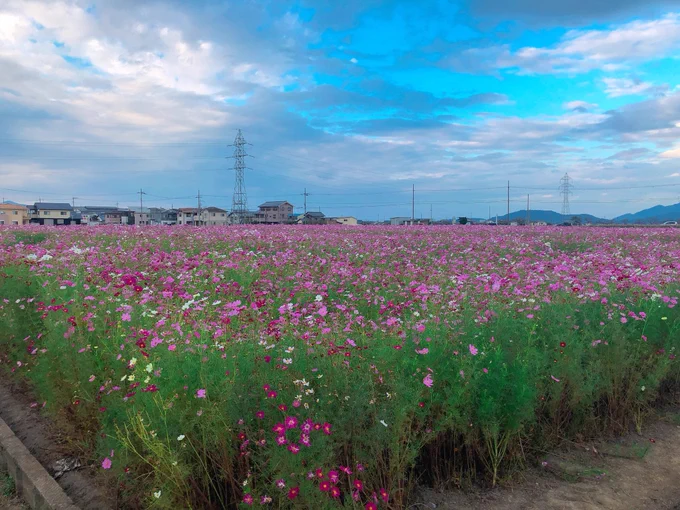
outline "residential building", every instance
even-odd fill
[[[105,217],[107,213],[115,212],[119,210],[117,207],[111,206],[81,206],[76,209],[82,214],[82,223],[89,225],[96,225],[105,223]]]
[[[173,225],[177,223],[177,217],[178,211],[175,209],[153,208],[149,208],[150,217],[149,219],[151,224]]]
[[[81,224],[81,214],[75,214],[72,206],[68,203],[54,203],[40,202],[35,203],[31,211],[31,215],[30,222],[45,225],[58,225]]]
[[[256,223],[269,223],[280,224],[289,222],[294,209],[293,205],[286,201],[269,201],[260,205],[255,217]]]
[[[242,223],[249,224],[258,223],[257,217],[258,211],[246,211],[242,219],[243,219]],[[240,222],[236,220],[237,215],[232,211],[227,214],[227,222],[230,224],[236,224]]]
[[[334,221],[340,224],[347,225],[358,225],[358,220],[354,217],[348,216],[344,216],[346,217],[336,217],[332,218]]]
[[[228,225],[228,214],[226,210],[219,208],[210,206],[212,207],[207,207],[201,211],[201,220],[203,225]]]
[[[115,211],[107,212],[104,217],[104,223],[107,225],[129,225],[134,223],[134,212],[127,210],[117,210]]]
[[[322,212],[310,211],[300,216],[297,222],[302,224],[311,225],[327,224],[328,220]]]
[[[394,217],[390,219],[390,224],[393,225],[403,225],[411,221],[411,217]]]
[[[177,225],[196,225],[198,221],[198,208],[179,208],[177,214]]]
[[[210,206],[205,208],[201,208],[200,211],[196,208],[180,208],[177,212],[177,225],[228,225],[228,214],[226,210],[219,208]]]
[[[27,207],[22,205],[3,203],[0,206],[0,225],[26,225],[29,221],[29,212]]]

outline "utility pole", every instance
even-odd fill
[[[200,225],[201,221],[201,199],[200,190],[198,190],[197,199],[197,219],[196,224]]]
[[[491,221],[491,208],[489,205],[488,210],[488,221]]]
[[[75,200],[80,197],[72,197],[72,205],[74,209],[75,207]]]
[[[433,204],[430,204],[430,220],[431,224],[433,220],[432,205]]]
[[[304,197],[304,212],[306,215],[307,211],[307,197],[311,194],[307,192],[305,187],[303,195]]]
[[[142,190],[144,189],[140,188],[140,190],[138,193],[140,196],[140,226],[142,223],[142,219],[141,221],[143,210],[143,195],[147,194]]]
[[[411,220],[412,218],[412,224],[415,219],[414,205],[415,201],[415,187],[413,183],[412,188],[412,215]]]
[[[529,225],[530,225],[530,198],[528,193],[527,195],[527,201],[526,220],[526,224]]]
[[[234,160],[235,181],[232,206],[232,213],[233,223],[242,224],[248,222],[247,199],[244,172],[246,168],[245,157],[250,156],[246,151],[245,146],[249,144],[245,140],[240,129],[239,129],[233,145],[234,147],[234,152],[233,156]]]
[[[507,224],[510,225],[510,182],[508,179],[507,190]]]

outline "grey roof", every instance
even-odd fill
[[[113,211],[118,210],[118,207],[114,206],[80,206],[79,209],[84,212],[93,211]]]
[[[34,208],[38,210],[72,210],[72,205],[68,203],[56,203],[40,202],[34,204]]]
[[[305,216],[316,218],[321,218],[325,217],[324,213],[320,212],[311,211],[304,214],[307,215]]]
[[[217,207],[209,206],[210,207],[206,207],[205,210],[211,212],[228,212],[225,210]]]
[[[268,201],[258,206],[261,207],[277,207],[283,204],[288,203],[289,205],[293,205],[286,201]]]

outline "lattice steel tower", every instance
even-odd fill
[[[566,172],[564,176],[560,181],[560,185],[559,187],[560,193],[563,197],[562,210],[562,215],[566,216],[570,215],[570,210],[569,197],[572,193],[572,188],[571,179]]]
[[[232,210],[232,223],[242,224],[248,222],[247,198],[244,175],[246,167],[245,161],[245,157],[248,156],[245,149],[247,143],[244,138],[240,129],[239,129],[233,145],[234,147],[234,152],[233,156],[234,160],[235,182],[233,195]]]

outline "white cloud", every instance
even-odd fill
[[[605,93],[610,97],[619,97],[631,95],[657,95],[665,92],[669,89],[667,85],[655,85],[649,82],[645,82],[636,79],[620,78],[603,78],[603,82],[606,88]]]
[[[136,128],[151,128],[164,134],[184,133],[225,124],[229,120],[223,101],[242,98],[247,87],[279,87],[293,79],[284,77],[285,64],[264,65],[241,55],[237,60],[221,43],[188,35],[182,27],[162,21],[165,15],[143,17],[141,9],[107,11],[107,16],[93,15],[77,4],[63,1],[45,2],[26,0],[8,0],[0,8],[0,97],[33,108],[41,108],[53,114],[76,119],[84,126],[110,130],[109,136],[120,137],[121,126]],[[296,20],[289,16],[284,24],[289,27]]]
[[[668,151],[662,152],[659,156],[663,158],[676,159],[676,158],[680,159],[680,148],[676,148]]]
[[[464,51],[461,58],[456,58],[453,63],[463,67],[469,64],[472,68],[487,67],[502,69],[516,69],[519,73],[532,74],[540,74],[560,72],[573,73],[582,73],[597,69],[612,71],[624,69],[631,63],[647,61],[663,57],[672,54],[680,48],[680,15],[673,13],[656,20],[636,21],[608,29],[574,30],[567,32],[556,46],[546,48],[524,47],[513,52],[508,45],[486,48],[475,48]]]

